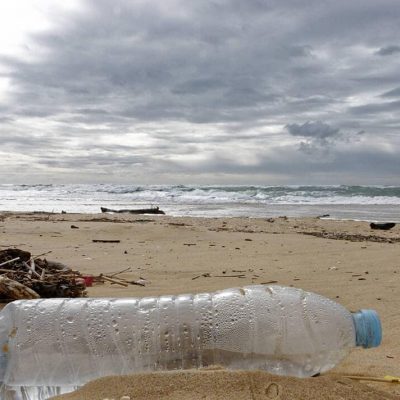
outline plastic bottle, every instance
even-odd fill
[[[261,369],[275,374],[307,377],[333,368],[354,346],[371,347],[378,346],[381,341],[381,326],[377,314],[371,310],[363,310],[352,314],[340,305],[319,295],[288,287],[255,285],[246,287],[229,289],[207,294],[117,299],[47,299],[12,302],[0,314],[0,380],[8,387],[34,387],[38,390],[70,390],[100,376],[128,374],[133,372],[194,368],[217,364],[233,369]]]

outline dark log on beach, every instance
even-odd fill
[[[115,210],[103,207],[100,208],[103,213],[107,212],[116,213],[122,213],[141,214],[165,214],[165,212],[161,210],[157,207],[146,209],[127,209]]]
[[[393,223],[371,223],[370,226],[371,229],[388,230],[389,230],[395,226],[397,224]]]

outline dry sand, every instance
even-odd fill
[[[133,400],[139,399],[156,400],[160,399],[167,400],[224,400],[228,399],[237,400],[301,400],[305,399],[326,400],[393,400],[399,397],[344,378],[323,377],[303,379],[273,376],[260,371],[226,371],[222,370],[192,371],[143,374],[132,376],[102,378],[86,385],[77,392],[52,398],[62,400],[79,400],[88,399],[93,400],[116,399]]]
[[[387,375],[400,376],[400,349],[398,335],[400,328],[400,289],[400,225],[389,231],[372,231],[367,222],[331,221],[314,218],[300,219],[277,218],[273,220],[241,218],[211,219],[120,215],[36,214],[1,213],[0,218],[0,248],[17,247],[38,254],[52,250],[47,259],[62,262],[87,274],[109,273],[131,267],[133,271],[120,276],[129,279],[144,278],[150,282],[145,287],[131,286],[125,288],[110,284],[89,288],[89,295],[95,297],[149,296],[162,294],[195,293],[251,284],[275,281],[282,285],[291,285],[321,294],[337,301],[349,309],[375,308],[381,316],[384,336],[382,346],[369,350],[356,350],[333,371],[340,374],[382,376]],[[303,383],[311,389],[308,394],[292,398],[316,399],[329,398],[319,392],[327,385],[326,380],[318,378]],[[363,389],[371,386],[399,396],[400,385],[380,383],[361,383]],[[117,244],[93,243],[92,239],[119,239]],[[371,400],[384,398],[371,390]],[[213,397],[208,393],[206,398],[231,398],[232,394],[221,397]],[[162,381],[162,377],[155,375],[151,379]],[[293,381],[288,378],[286,387],[291,386]],[[349,398],[353,389],[349,389],[345,399]],[[211,379],[216,372],[210,372],[207,379]],[[242,274],[245,278],[229,277]],[[152,398],[145,395],[134,398]],[[200,397],[176,397],[194,399]],[[71,229],[73,224],[79,229]],[[219,378],[215,375],[216,385]]]

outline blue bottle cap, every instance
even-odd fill
[[[376,311],[368,309],[364,309],[359,311],[352,314],[355,327],[356,335],[356,346],[362,346],[363,348],[367,348],[376,347],[380,345],[382,340],[382,329],[380,320],[378,315]]]

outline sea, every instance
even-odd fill
[[[228,186],[206,185],[143,185],[99,184],[46,184],[26,185],[0,184],[0,211],[34,211],[78,213],[100,213],[100,206],[115,209],[128,209],[158,207],[168,215],[175,216],[214,217],[242,217],[259,218],[285,216],[292,217],[309,217],[324,216],[324,218],[388,222],[400,222],[400,186],[350,186],[346,185],[324,186],[303,186],[299,185],[279,186]]]

